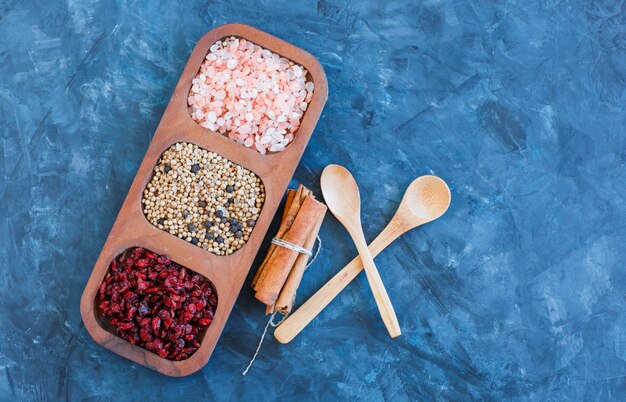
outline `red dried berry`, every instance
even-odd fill
[[[158,256],[157,260],[159,264],[166,265],[170,264],[171,260],[167,256],[163,255],[159,255],[161,256]]]
[[[143,329],[141,330],[140,331],[140,336],[141,340],[145,342],[149,342],[153,339],[151,335],[147,330]]]
[[[191,313],[187,311],[183,313],[181,317],[181,320],[185,323],[189,322],[193,317],[193,313],[192,315]]]
[[[121,311],[121,309],[119,303],[115,302],[114,302],[109,306],[111,307],[111,311],[115,313],[120,313]]]
[[[159,330],[161,323],[161,321],[159,317],[156,317],[152,318],[152,329],[155,333]]]
[[[168,351],[164,348],[162,348],[157,350],[158,355],[163,358],[167,358],[168,356]]]
[[[144,316],[150,313],[150,309],[148,307],[146,303],[142,302],[141,304],[140,302],[140,306],[138,310],[138,311],[140,315]]]
[[[118,329],[123,330],[128,330],[134,327],[135,326],[131,323],[118,323],[117,325]]]

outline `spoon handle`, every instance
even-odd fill
[[[363,269],[363,265],[359,256],[357,256],[334,276],[301,306],[284,320],[282,324],[275,329],[274,336],[279,342],[285,344],[291,341],[316,317],[322,312],[324,308],[338,296],[341,292]],[[375,257],[395,240],[409,229],[399,223],[399,221],[394,217],[387,226],[372,242],[368,247],[372,257]]]
[[[381,277],[370,253],[362,230],[359,224],[352,236],[365,270],[368,281],[381,316],[386,327],[391,337],[394,338],[402,335],[396,314]]]

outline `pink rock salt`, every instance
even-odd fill
[[[231,37],[213,44],[197,75],[193,80],[188,99],[191,117],[202,126],[229,137],[242,145],[256,150],[262,154],[269,152],[281,152],[294,138],[304,113],[313,96],[314,84],[306,79],[307,71],[302,67],[272,52],[244,39]]]

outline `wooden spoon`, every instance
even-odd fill
[[[336,165],[329,165],[323,170],[321,178],[321,189],[326,203],[329,209],[348,231],[357,249],[364,266],[367,278],[383,321],[392,339],[399,336],[401,332],[395,312],[367,245],[362,229],[360,214],[360,193],[356,182],[350,172],[342,166]]]
[[[421,176],[413,181],[407,189],[397,211],[387,226],[368,247],[374,257],[404,233],[423,224],[433,221],[443,215],[449,207],[451,196],[449,188],[443,180],[435,176]],[[294,312],[275,330],[274,335],[279,342],[286,344],[292,340],[360,273],[363,268],[360,257],[357,256],[332,278],[298,309]]]

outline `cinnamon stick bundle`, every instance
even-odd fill
[[[264,261],[253,279],[252,286],[255,291],[255,297],[267,305],[266,313],[272,313],[277,310],[286,315],[291,311],[295,298],[296,292],[310,256],[288,248],[272,244]],[[297,191],[289,189],[281,223],[276,238],[309,250],[313,248],[327,208],[324,204],[316,200],[311,191],[300,185]]]

